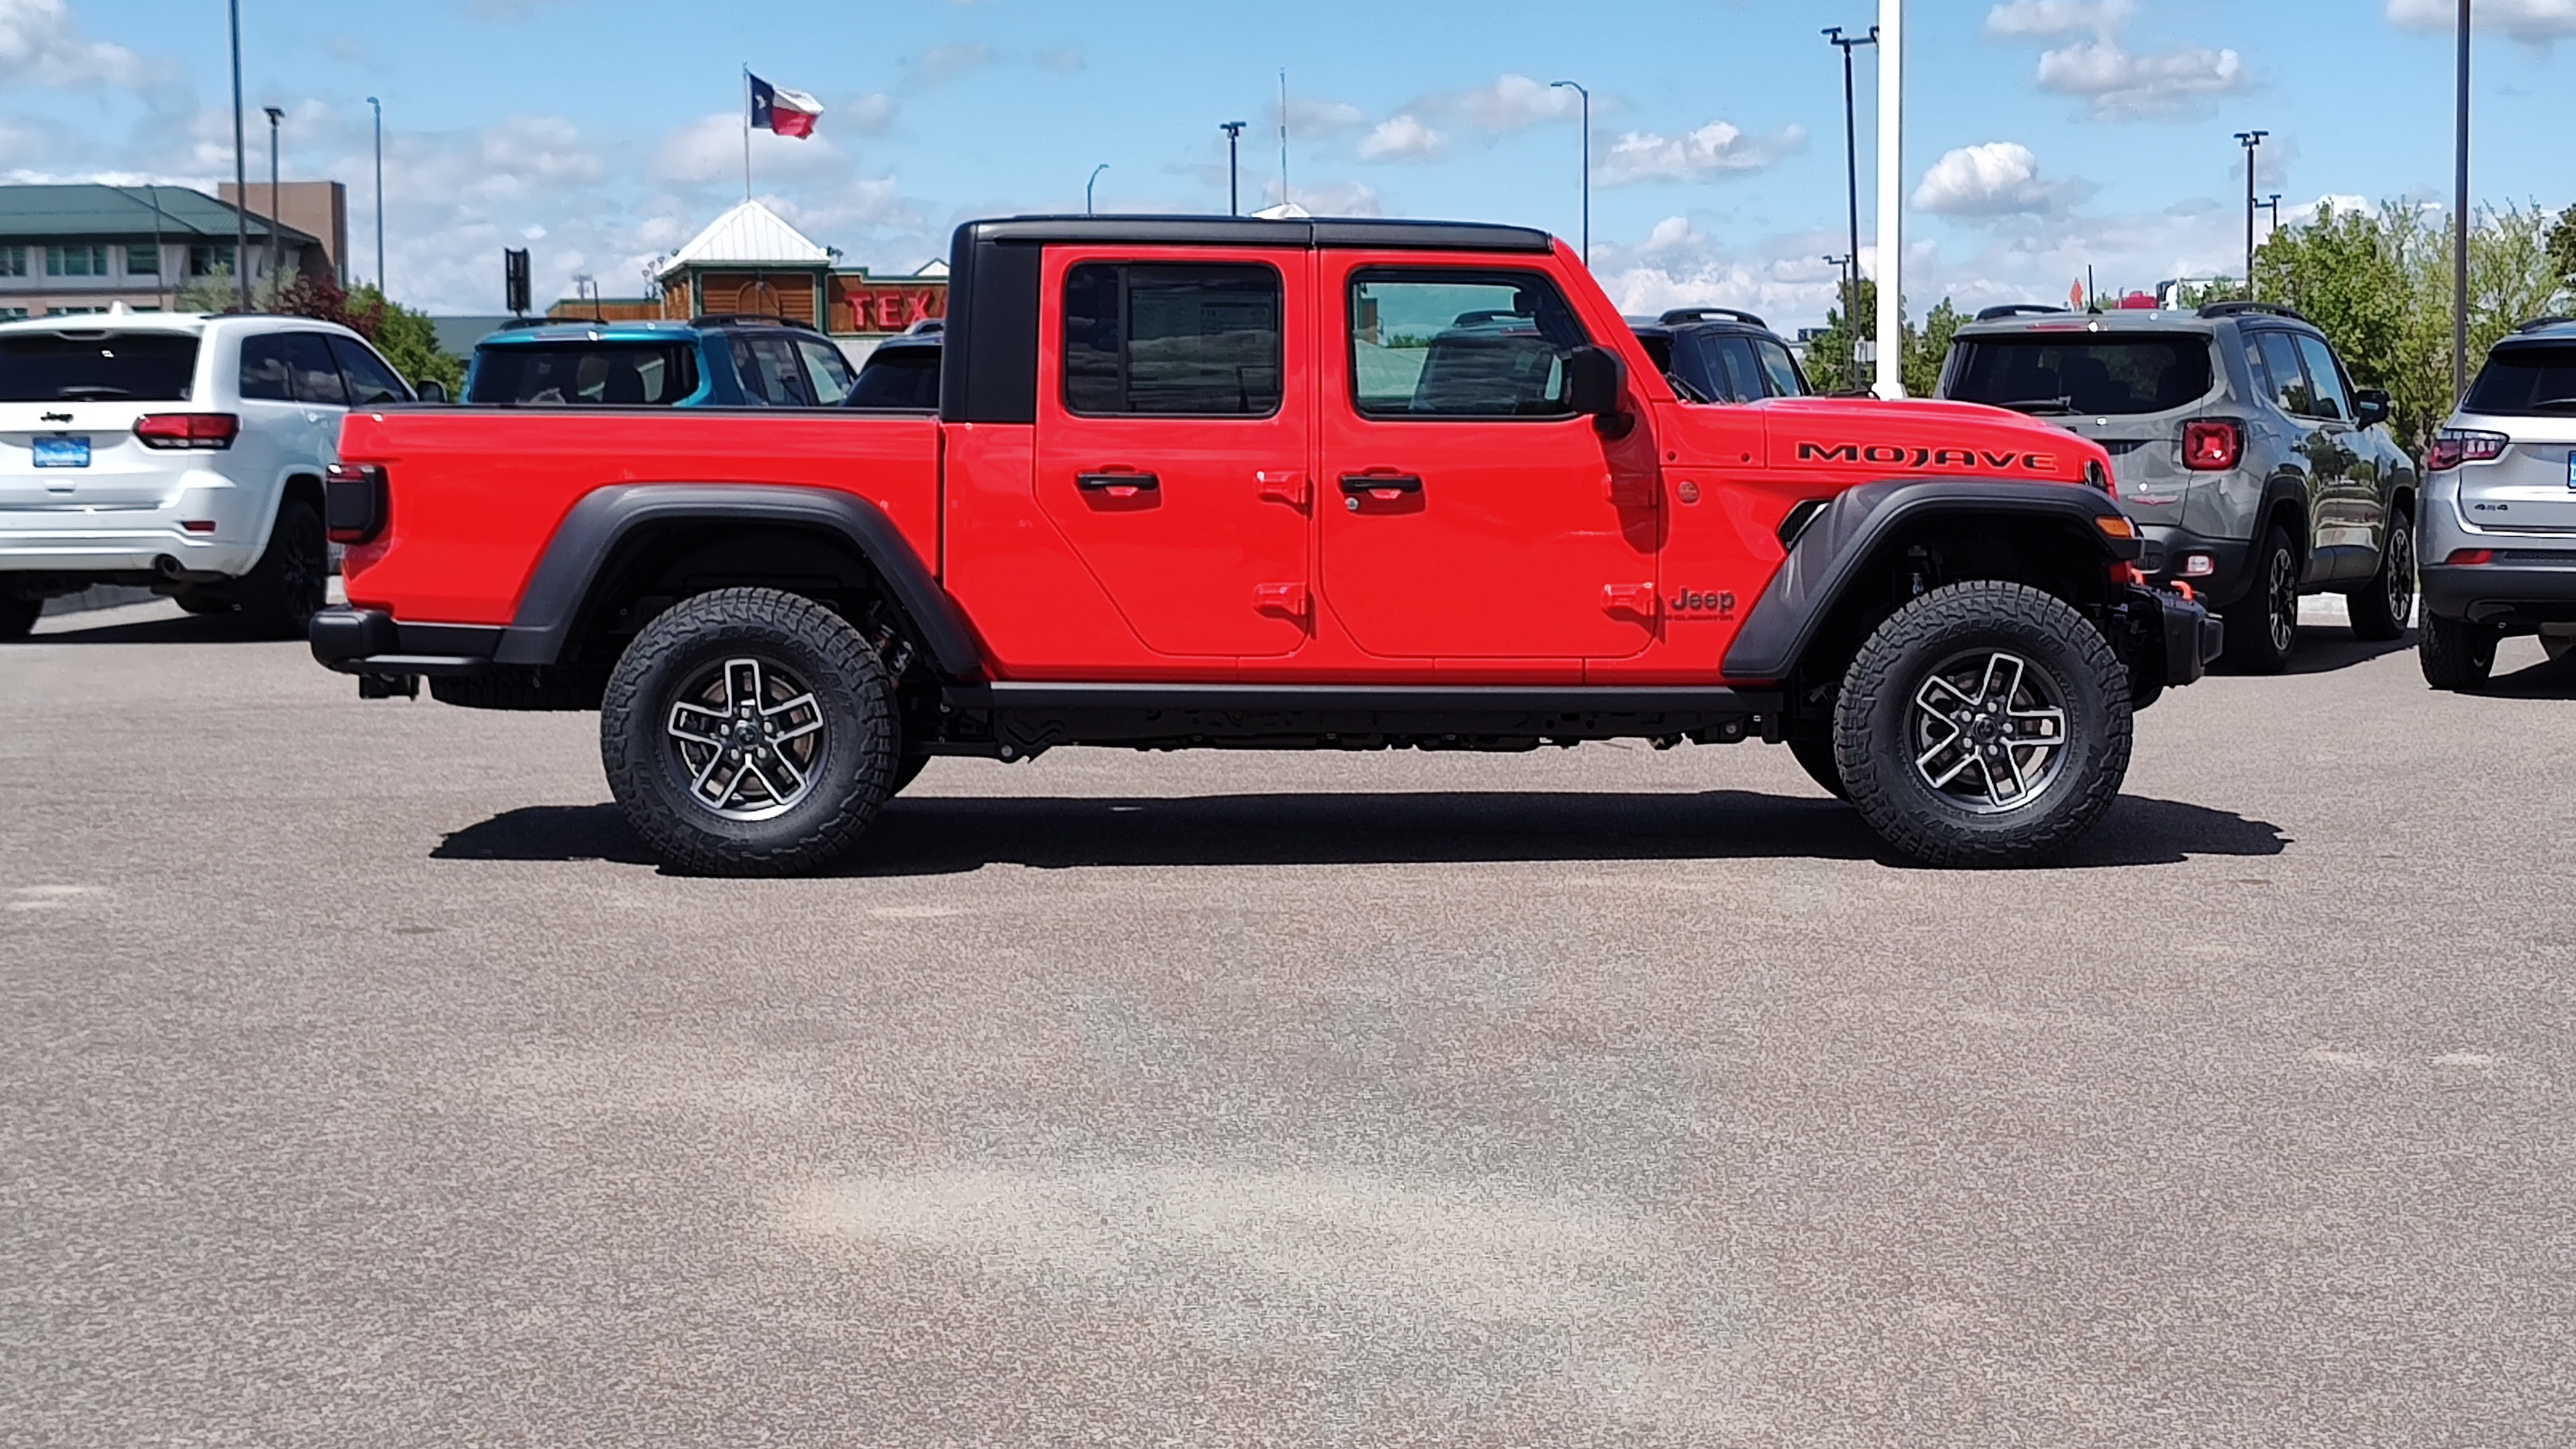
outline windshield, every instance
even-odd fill
[[[909,347],[883,348],[869,356],[845,405],[860,408],[931,410],[938,408],[941,348]]]
[[[2576,345],[2524,345],[2500,347],[2493,351],[2468,392],[2461,408],[2464,412],[2496,415],[2576,413]]]
[[[188,401],[199,346],[197,338],[179,333],[24,333],[0,338],[0,401],[18,402],[76,400]]]
[[[2031,334],[1962,339],[1946,397],[2044,414],[2134,415],[2167,411],[2194,403],[2210,391],[2212,378],[2209,341],[2201,335],[2130,334],[2111,336],[2089,333],[2076,336]]]
[[[465,398],[469,403],[534,405],[665,406],[677,404],[698,391],[696,347],[686,342],[645,344],[583,343],[564,345],[507,344],[478,350]]]

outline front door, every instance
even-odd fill
[[[1656,628],[1655,491],[1652,478],[1617,478],[1602,433],[1569,406],[1565,357],[1592,339],[1553,281],[1544,272],[1469,262],[1325,251],[1324,316],[1340,334],[1324,351],[1322,587],[1327,608],[1363,651],[1385,658],[1620,659],[1645,649]]]
[[[1312,353],[1311,254],[1303,250],[1229,252],[1225,262],[1199,261],[1149,248],[1050,250],[1045,271],[1036,488],[1040,505],[1149,650],[1176,658],[1275,657],[1296,652],[1310,636],[1309,568],[1311,368],[1290,363]]]

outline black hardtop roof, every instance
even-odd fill
[[[1222,245],[1288,248],[1387,248],[1546,253],[1554,239],[1544,230],[1498,224],[1358,218],[1271,219],[1173,215],[1040,215],[973,221],[959,227],[956,240],[1003,244]]]

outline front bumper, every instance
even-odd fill
[[[2576,550],[2497,548],[2493,563],[2472,565],[2422,564],[2419,568],[2421,598],[2427,612],[2447,618],[2502,625],[2576,622]]]

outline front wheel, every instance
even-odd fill
[[[2132,718],[2129,674],[2096,627],[2059,598],[2020,584],[1978,581],[1945,586],[1920,596],[1879,626],[1861,648],[1845,675],[1836,709],[1834,737],[1840,776],[1867,822],[1897,851],[1923,863],[1945,866],[2026,865],[2044,861],[2068,848],[2096,823],[2120,791],[2131,752]]]
[[[898,759],[891,690],[879,655],[846,620],[809,599],[775,590],[746,588],[699,594],[660,613],[630,644],[609,678],[602,703],[602,755],[612,792],[630,823],[663,860],[684,872],[722,876],[778,876],[817,870],[841,854],[873,820],[888,795]]]
[[[2413,610],[2416,587],[2416,558],[2411,522],[2402,512],[2392,512],[2379,568],[2368,583],[2346,595],[2353,634],[2358,639],[2372,641],[2397,640],[2403,636]]]

